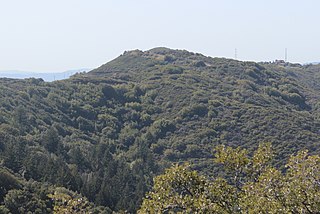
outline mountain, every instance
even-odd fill
[[[11,78],[16,79],[35,78],[40,78],[46,81],[51,82],[55,80],[60,80],[69,78],[70,76],[75,74],[77,73],[86,72],[90,70],[90,69],[85,68],[83,69],[79,69],[69,70],[64,72],[50,73],[40,73],[24,71],[13,71],[15,70],[9,71],[0,71],[0,78]]]
[[[320,64],[320,62],[312,62],[309,64],[316,65]]]
[[[45,189],[49,189],[53,186],[62,186],[70,191],[79,192],[95,205],[116,211],[124,210],[135,212],[140,205],[145,192],[151,188],[153,177],[174,163],[189,162],[193,164],[195,169],[204,174],[215,174],[220,167],[212,162],[212,152],[216,145],[224,144],[229,146],[246,148],[250,151],[255,150],[260,142],[271,142],[275,151],[275,166],[285,163],[290,154],[302,149],[308,149],[313,153],[320,153],[320,121],[319,117],[320,65],[281,64],[246,62],[222,58],[214,58],[182,50],[174,50],[166,48],[156,48],[146,51],[127,51],[117,58],[87,73],[78,73],[65,80],[50,82],[45,82],[41,79],[31,78],[23,80],[0,78],[0,167],[26,182],[35,181]],[[33,190],[23,184],[2,186],[0,197],[1,208],[11,210],[19,204],[9,204],[10,198],[19,197],[24,194],[38,202],[33,209],[49,201],[46,196],[32,195]],[[52,201],[46,206],[52,210],[55,205]]]

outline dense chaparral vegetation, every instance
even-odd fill
[[[153,178],[174,164],[189,161],[192,169],[198,171],[201,176],[219,176],[228,178],[228,173],[220,171],[221,165],[213,162],[213,150],[218,144],[245,149],[250,152],[255,151],[260,143],[271,142],[275,154],[271,164],[274,170],[286,171],[285,164],[289,159],[290,155],[307,148],[311,155],[319,154],[320,134],[319,93],[320,65],[310,65],[243,62],[230,59],[213,58],[181,50],[173,50],[165,48],[157,48],[147,51],[129,51],[110,62],[87,73],[79,73],[66,80],[49,82],[33,78],[22,80],[0,78],[0,213],[24,213],[28,210],[33,213],[42,213],[63,212],[65,208],[76,212],[83,209],[93,213],[108,213],[118,211],[136,212],[142,204],[143,196],[153,187]],[[66,204],[63,200],[71,202]]]

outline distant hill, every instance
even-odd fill
[[[44,80],[45,81],[50,82],[55,80],[59,80],[66,79],[73,75],[77,73],[86,72],[92,69],[90,69],[84,68],[86,69],[81,69],[69,70],[64,72],[50,73],[45,73],[22,71],[0,71],[0,79],[1,77],[17,79],[34,78],[40,78]]]
[[[316,65],[320,64],[320,62],[313,62],[310,64]]]
[[[234,147],[247,148],[250,153],[262,142],[271,142],[275,151],[275,166],[285,162],[289,155],[301,149],[307,149],[312,153],[320,153],[320,65],[303,65],[247,62],[230,59],[210,57],[184,50],[174,50],[166,48],[155,48],[147,51],[127,51],[115,59],[87,73],[78,73],[65,80],[49,82],[34,78],[21,80],[0,78],[0,164],[9,180],[11,174],[23,179],[23,186],[28,181],[32,187],[34,181],[41,182],[41,188],[26,188],[12,184],[0,189],[0,210],[2,204],[14,214],[14,205],[20,209],[22,202],[13,199],[32,198],[33,208],[41,207],[49,201],[46,190],[58,186],[62,186],[87,197],[90,202],[116,211],[123,210],[134,213],[140,205],[142,198],[152,185],[154,176],[173,164],[187,161],[203,174],[219,173],[219,165],[212,162],[214,146],[223,144]],[[34,194],[35,189],[45,192]]]

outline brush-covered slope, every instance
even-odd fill
[[[116,83],[115,85],[131,85],[139,86],[143,91],[143,99],[138,101],[142,108],[152,106],[159,109],[151,114],[155,120],[161,118],[169,121],[175,125],[174,131],[170,132],[161,143],[157,143],[155,147],[165,144],[161,150],[160,155],[170,154],[173,160],[194,157],[206,157],[205,153],[210,154],[212,145],[221,143],[249,147],[258,143],[268,141],[272,142],[281,154],[290,153],[298,149],[304,148],[317,149],[314,143],[318,142],[319,124],[317,117],[317,105],[319,85],[317,79],[319,66],[302,66],[294,64],[280,65],[237,61],[228,59],[212,58],[184,51],[172,50],[164,48],[157,48],[146,52],[138,51],[125,52],[122,56],[86,74],[86,80],[98,79]]]
[[[0,79],[0,166],[18,174],[25,179],[65,187],[81,193],[97,205],[105,206],[115,210],[126,210],[133,212],[139,207],[144,193],[152,186],[152,177],[174,162],[189,161],[195,163],[195,167],[205,173],[210,173],[215,167],[212,162],[212,149],[219,144],[244,147],[254,150],[260,142],[271,142],[277,153],[277,163],[284,162],[287,155],[306,147],[314,153],[319,153],[320,136],[319,103],[319,65],[302,66],[291,64],[281,65],[238,61],[227,59],[208,57],[186,51],[157,48],[148,51],[129,51],[110,62],[92,71],[75,75],[67,80],[48,83],[38,79],[15,80],[11,79]],[[6,194],[14,194],[6,190],[0,202],[6,207]]]

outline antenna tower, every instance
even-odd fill
[[[235,48],[235,60],[237,60],[237,48]]]
[[[287,48],[285,48],[285,62],[287,62]]]

